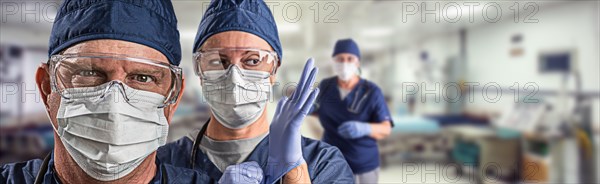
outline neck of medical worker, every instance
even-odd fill
[[[221,141],[236,140],[254,138],[266,134],[269,130],[269,124],[266,117],[267,111],[265,110],[258,119],[253,123],[244,128],[238,129],[234,129],[228,128],[224,126],[219,122],[212,115],[206,131],[205,135],[214,140]]]
[[[359,83],[360,79],[361,78],[357,75],[354,75],[350,80],[346,81],[342,80],[338,78],[338,86],[343,89],[350,90],[351,90]]]
[[[61,183],[68,184],[83,183],[90,184],[95,183],[110,184],[119,184],[132,183],[132,181],[137,181],[135,183],[148,183],[154,178],[157,168],[155,162],[156,151],[151,154],[134,170],[129,174],[123,177],[116,180],[104,182],[103,181],[99,181],[87,175],[69,155],[64,146],[57,135],[55,135],[55,140],[54,157],[54,167],[58,177]]]

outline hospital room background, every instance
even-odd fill
[[[380,183],[598,183],[598,154],[600,127],[600,69],[599,0],[570,1],[384,1],[378,0],[356,1],[338,1],[267,1],[276,19],[283,48],[283,60],[268,110],[272,115],[278,99],[285,94],[285,85],[293,85],[300,75],[302,66],[308,57],[314,57],[320,70],[317,81],[333,76],[331,55],[336,39],[353,38],[361,48],[360,76],[380,86],[393,117],[394,126],[390,137],[379,142],[381,169]],[[34,73],[39,64],[47,59],[48,36],[60,1],[30,1],[2,0],[0,32],[0,164],[27,160],[44,156],[53,147],[53,130],[49,123],[35,84]],[[192,73],[191,50],[197,26],[209,1],[175,0],[173,4],[178,17],[183,53],[182,67],[186,78],[185,92],[170,128],[169,140],[175,140],[188,134],[188,130],[200,127],[209,116],[209,108],[201,97],[199,79]],[[302,125],[302,135],[319,140],[323,131],[318,119],[310,116]]]

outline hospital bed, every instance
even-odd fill
[[[394,126],[392,129],[391,135],[387,138],[379,142],[381,158],[385,167],[386,162],[399,155],[401,160],[430,161],[432,160],[445,161],[449,160],[453,150],[455,138],[455,132],[446,130],[450,127],[464,126],[481,127],[489,126],[489,119],[467,114],[457,115],[417,116],[413,115],[397,116],[393,116]]]
[[[444,159],[449,145],[448,139],[445,138],[441,127],[438,121],[428,118],[420,116],[393,116],[394,126],[389,137],[379,142],[380,152],[383,167],[395,156],[401,156],[401,160],[435,160]]]

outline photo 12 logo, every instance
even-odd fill
[[[402,22],[405,23],[418,20],[422,23],[434,21],[435,23],[439,23],[442,21],[449,23],[456,23],[467,18],[469,23],[473,23],[479,20],[483,20],[489,23],[494,23],[498,22],[504,18],[503,16],[512,16],[515,23],[523,22],[524,23],[538,23],[539,21],[535,16],[539,10],[539,5],[534,2],[521,2],[517,1],[513,2],[504,2],[500,3],[496,2],[465,2],[401,2]]]
[[[52,23],[55,21],[55,17],[59,7],[60,7],[60,3],[57,1],[2,1],[0,4],[0,15],[2,18],[1,22],[4,23],[10,22],[31,23],[39,23],[43,21],[45,22]]]

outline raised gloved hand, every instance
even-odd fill
[[[366,122],[354,121],[347,121],[342,124],[342,125],[338,127],[338,134],[343,137],[349,139],[354,139],[362,137],[370,134],[371,132],[371,128],[370,124]]]
[[[261,168],[257,162],[251,161],[249,162],[245,162],[235,165],[231,165],[226,168],[218,182],[220,184],[236,184],[240,183],[249,184],[260,184],[263,179],[263,172]]]
[[[308,113],[319,92],[318,89],[311,89],[315,79],[318,69],[314,67],[314,62],[312,58],[307,61],[297,87],[290,98],[284,97],[278,102],[275,114],[270,126],[268,163],[267,183],[271,183],[279,177],[305,162],[302,156],[300,126],[303,120]]]

